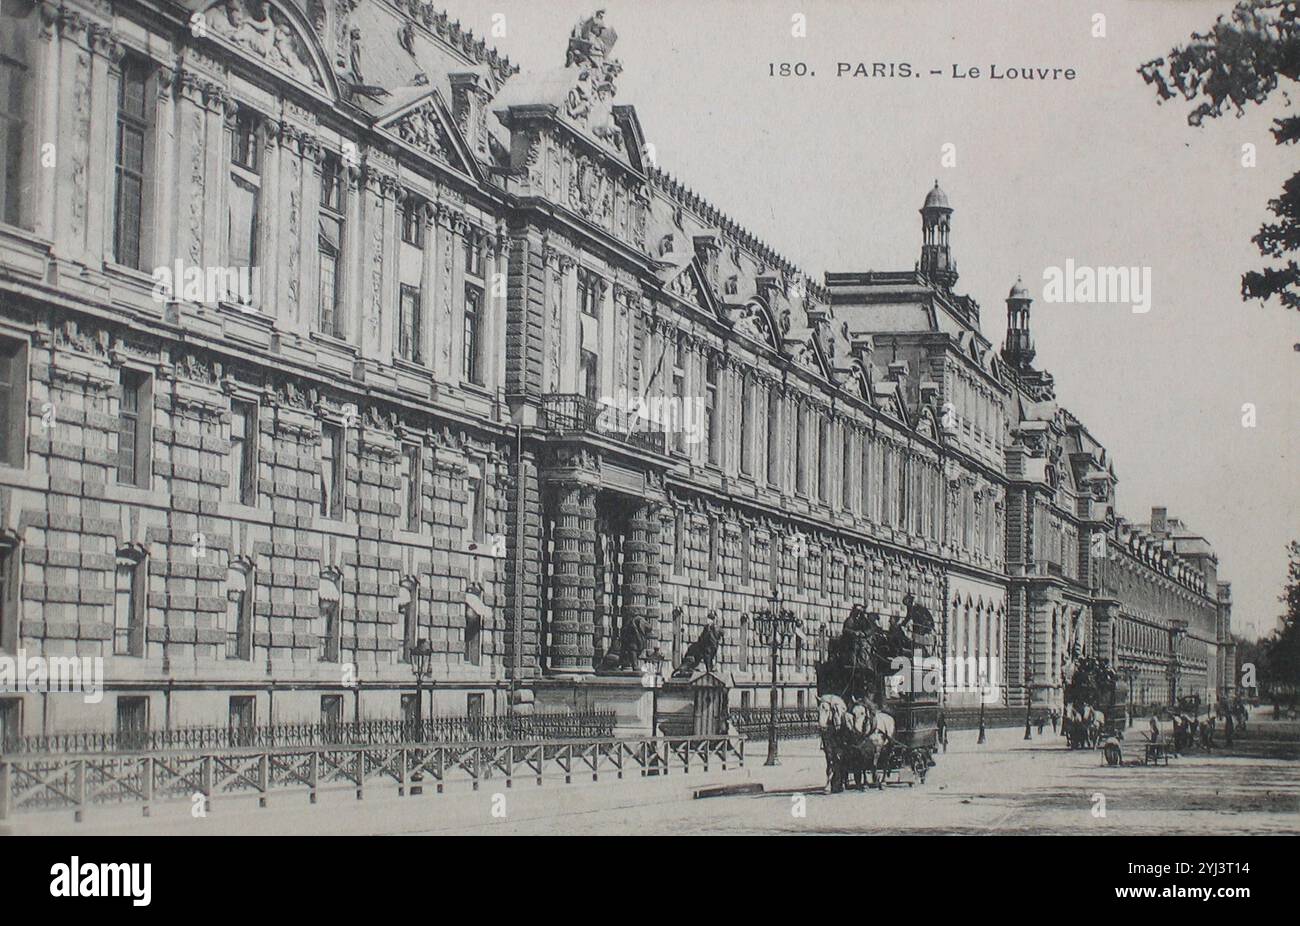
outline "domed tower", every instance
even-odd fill
[[[1006,339],[1001,353],[1003,358],[1013,369],[1022,370],[1029,369],[1035,355],[1035,351],[1030,333],[1030,307],[1033,300],[1019,277],[1006,298],[1007,310],[1007,328]]]
[[[958,277],[956,265],[951,255],[949,237],[951,216],[953,212],[946,195],[940,188],[936,179],[933,189],[928,194],[920,211],[923,221],[923,244],[919,270],[945,288],[951,289]]]

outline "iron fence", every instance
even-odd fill
[[[778,708],[776,719],[776,731],[778,739],[784,739],[814,736],[818,731],[818,717],[817,710],[812,708]],[[738,732],[752,739],[765,739],[768,735],[770,723],[770,708],[750,707],[752,708],[734,708],[729,711],[729,720]]]
[[[353,791],[357,797],[395,787],[398,796],[443,792],[448,786],[478,790],[483,782],[501,783],[508,788],[519,782],[570,784],[578,782],[727,770],[744,767],[744,737],[726,736],[606,738],[526,743],[450,743],[346,746],[244,750],[199,750],[188,752],[86,756],[24,756],[0,758],[0,821],[24,813],[70,811],[79,822],[88,809],[136,805],[146,817],[153,805],[168,802],[191,802],[201,794],[206,814],[229,800],[254,798],[265,808],[271,795],[306,795],[313,805],[321,791]]]
[[[79,731],[45,735],[11,737],[0,743],[0,755],[88,754],[222,749],[333,746],[398,745],[412,743],[518,742],[599,738],[613,736],[616,715],[612,710],[521,715],[477,716],[444,716],[425,719],[421,725],[401,720],[372,720],[348,723],[209,726],[111,732]]]

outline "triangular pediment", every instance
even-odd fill
[[[414,95],[397,105],[379,120],[379,127],[393,133],[401,141],[431,158],[456,170],[472,174],[476,173],[476,163],[470,154],[444,102],[436,89],[429,88],[426,92]]]
[[[708,286],[697,260],[693,259],[688,262],[674,275],[667,280],[664,285],[665,290],[683,300],[711,314],[718,314],[718,305],[715,295]]]

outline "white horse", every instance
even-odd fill
[[[849,709],[844,699],[837,695],[827,694],[818,697],[818,728],[825,757],[827,781],[825,787],[827,793],[832,792],[835,775],[835,758],[838,754],[838,738],[840,731],[847,729],[849,722]]]

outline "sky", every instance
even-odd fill
[[[1185,102],[1160,105],[1136,68],[1207,28],[1231,6],[1227,0],[1124,0],[1120,2],[869,0],[607,0],[605,22],[619,33],[613,55],[623,62],[616,102],[633,105],[660,165],[819,280],[825,271],[911,270],[920,252],[920,204],[936,178],[955,207],[951,237],[960,275],[956,288],[981,302],[983,332],[998,346],[1003,341],[1006,293],[1019,275],[1035,298],[1031,318],[1039,366],[1056,376],[1057,395],[1109,449],[1118,475],[1118,512],[1141,523],[1158,504],[1210,539],[1218,552],[1220,577],[1233,581],[1235,631],[1252,638],[1276,627],[1290,539],[1300,539],[1300,391],[1297,382],[1300,313],[1240,300],[1240,274],[1261,264],[1250,238],[1267,217],[1266,205],[1300,164],[1296,149],[1277,149],[1268,130],[1283,100],[1190,128]],[[450,14],[527,70],[562,66],[569,31],[598,0],[446,0]],[[1151,311],[1136,314],[1128,305],[1044,302],[1044,272],[1071,259],[1078,266],[1151,267]],[[920,78],[835,77],[839,63],[909,63]],[[992,67],[1074,68],[1074,81],[988,80]],[[806,77],[768,75],[780,63],[807,63]],[[806,16],[806,37],[791,35],[794,15]],[[1255,145],[1256,166],[1242,166],[1244,144]],[[953,78],[953,68],[982,70],[981,78]],[[1253,406],[1254,427],[1243,426],[1246,404]],[[1104,36],[1095,36],[1097,13],[1105,16]]]

